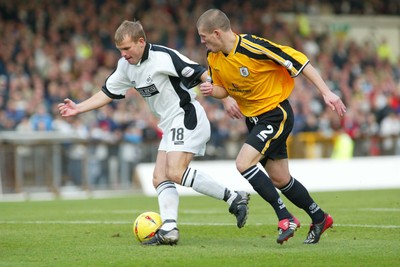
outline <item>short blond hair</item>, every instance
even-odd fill
[[[196,25],[198,29],[200,28],[205,31],[209,33],[217,29],[219,29],[225,32],[229,31],[231,28],[230,20],[229,19],[226,15],[225,13],[218,9],[209,9],[202,14],[197,21]]]
[[[121,24],[117,29],[115,33],[114,40],[115,38],[115,43],[118,44],[122,43],[122,42],[126,36],[130,37],[132,41],[136,43],[141,38],[143,38],[146,42],[147,40],[146,35],[140,21],[132,21],[124,20]]]

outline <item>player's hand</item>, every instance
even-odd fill
[[[337,95],[332,92],[331,91],[328,95],[324,95],[324,100],[327,105],[340,116],[343,116],[346,112],[346,107],[342,101]]]
[[[242,114],[236,101],[231,97],[227,97],[223,99],[222,100],[222,101],[224,108],[230,117],[230,118],[234,119],[238,119],[243,118],[243,114]]]
[[[71,100],[67,98],[67,99],[64,100],[64,103],[61,103],[57,106],[60,113],[62,117],[68,117],[77,115],[79,113],[77,108],[76,107],[76,103]]]
[[[200,92],[201,92],[203,96],[212,96],[213,90],[213,86],[211,82],[210,81],[206,81],[206,82],[200,84]]]

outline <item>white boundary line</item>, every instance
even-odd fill
[[[104,221],[86,220],[81,221],[0,221],[0,224],[114,224],[118,225],[131,224],[134,222],[128,221]],[[353,224],[334,224],[334,227],[350,227],[359,228],[375,228],[396,229],[400,229],[400,225],[375,225]],[[237,226],[233,223],[200,223],[184,222],[180,222],[179,225],[206,226]],[[252,223],[248,223],[246,225],[261,226],[276,225],[274,224]]]
[[[135,209],[129,210],[131,209],[127,209],[123,210],[119,210],[107,211],[101,210],[77,211],[73,211],[67,212],[70,214],[111,214],[138,214],[146,211],[144,210]],[[359,208],[355,209],[336,209],[334,210],[347,211],[353,211],[351,212],[357,211],[378,212],[400,212],[400,208]],[[213,209],[215,210],[210,209],[206,210],[184,209],[180,209],[178,214],[221,214],[221,210],[219,209]]]

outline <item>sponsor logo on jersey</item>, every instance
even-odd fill
[[[247,67],[240,67],[240,70],[239,68],[241,76],[246,77],[249,75],[249,71]]]
[[[249,89],[240,89],[238,84],[234,83],[230,83],[232,84],[232,87],[228,87],[228,90],[232,92],[241,93],[249,93],[252,91]]]
[[[194,69],[190,67],[186,66],[188,67],[186,67],[181,71],[181,75],[184,77],[189,77],[193,75],[194,71]]]
[[[151,76],[149,75],[146,80],[147,85],[148,84],[151,84],[153,82]]]
[[[144,98],[153,96],[159,93],[159,92],[155,85],[153,83],[152,85],[145,87],[136,88],[136,89]]]
[[[240,89],[232,88],[228,88],[229,91],[239,93],[249,93],[252,91],[249,89]]]

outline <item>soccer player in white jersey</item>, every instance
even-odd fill
[[[142,244],[147,245],[176,245],[180,237],[177,223],[179,198],[175,183],[191,188],[200,193],[227,202],[229,206],[229,212],[236,216],[238,228],[243,227],[247,220],[249,193],[242,191],[233,191],[219,184],[207,174],[189,166],[194,156],[200,156],[204,155],[207,142],[210,136],[210,124],[203,108],[195,98],[196,94],[190,89],[203,82],[207,82],[207,72],[204,67],[186,57],[175,50],[162,46],[148,43],[142,26],[139,21],[124,21],[115,32],[115,43],[121,54],[116,70],[107,78],[101,90],[89,98],[77,104],[68,98],[58,105],[59,112],[64,117],[73,116],[99,108],[109,103],[114,99],[124,98],[127,91],[133,88],[139,92],[148,104],[151,110],[159,119],[159,127],[163,133],[159,147],[153,175],[153,184],[157,191],[160,213],[163,223],[153,238]]]

